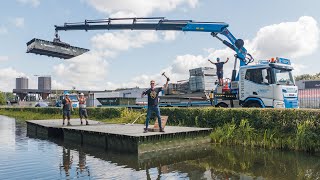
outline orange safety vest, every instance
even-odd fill
[[[79,104],[85,104],[86,100],[86,98],[82,97],[84,98],[79,98]]]
[[[71,102],[70,98],[65,98],[66,102],[66,104],[70,104]]]

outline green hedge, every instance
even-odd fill
[[[173,125],[191,126],[204,127],[208,127],[213,128],[220,127],[227,123],[231,123],[233,120],[238,126],[242,120],[247,119],[249,123],[253,128],[258,129],[277,129],[283,132],[288,133],[292,132],[296,129],[297,125],[307,120],[312,122],[318,128],[320,124],[320,110],[300,109],[268,109],[246,108],[236,108],[232,109],[222,108],[161,108],[161,114],[169,116],[168,124]]]
[[[0,110],[0,114],[11,116],[22,119],[51,119],[62,118],[62,109],[60,108],[46,108],[24,107],[20,108],[8,107],[1,107]],[[99,120],[115,118],[120,118],[125,109],[126,108],[87,108],[88,113],[90,117],[90,119]],[[79,116],[79,112],[78,108],[74,108],[71,114],[71,118],[78,118]]]
[[[168,125],[192,126],[197,127],[208,127],[213,128],[220,127],[227,123],[231,123],[233,121],[238,125],[240,124],[241,120],[246,119],[253,128],[258,129],[278,129],[284,132],[289,133],[298,126],[297,125],[307,120],[313,123],[318,128],[320,124],[320,110],[300,109],[264,109],[236,108],[232,109],[222,108],[161,108],[161,115],[165,115],[169,116]],[[127,112],[129,111],[125,108],[87,108],[89,118],[98,120],[103,119],[119,118],[125,116],[135,116],[140,113],[146,113],[146,110],[138,110],[133,115]],[[22,108],[0,107],[0,109],[9,112],[31,112],[43,114],[47,114],[62,115],[62,108]],[[71,116],[78,117],[78,109],[74,109]],[[132,117],[133,121],[136,117]]]

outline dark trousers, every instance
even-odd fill
[[[145,121],[146,127],[147,130],[148,126],[151,114],[153,113],[151,112],[155,112],[157,117],[158,117],[158,120],[159,128],[162,129],[162,124],[161,122],[160,109],[158,105],[156,106],[148,106],[147,112],[146,123]]]

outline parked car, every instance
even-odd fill
[[[35,106],[36,107],[48,107],[49,106],[47,102],[37,102]]]

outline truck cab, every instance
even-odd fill
[[[236,81],[231,82],[231,89],[230,94],[233,98],[228,99],[234,101],[234,106],[247,107],[259,107],[263,108],[267,107],[272,108],[299,108],[298,97],[298,89],[295,84],[294,79],[292,73],[293,68],[291,65],[290,60],[282,58],[275,58],[277,59],[265,60],[261,60],[258,64],[254,65],[249,65],[240,67],[238,76]],[[232,105],[229,101],[216,99],[216,106],[228,107]]]

